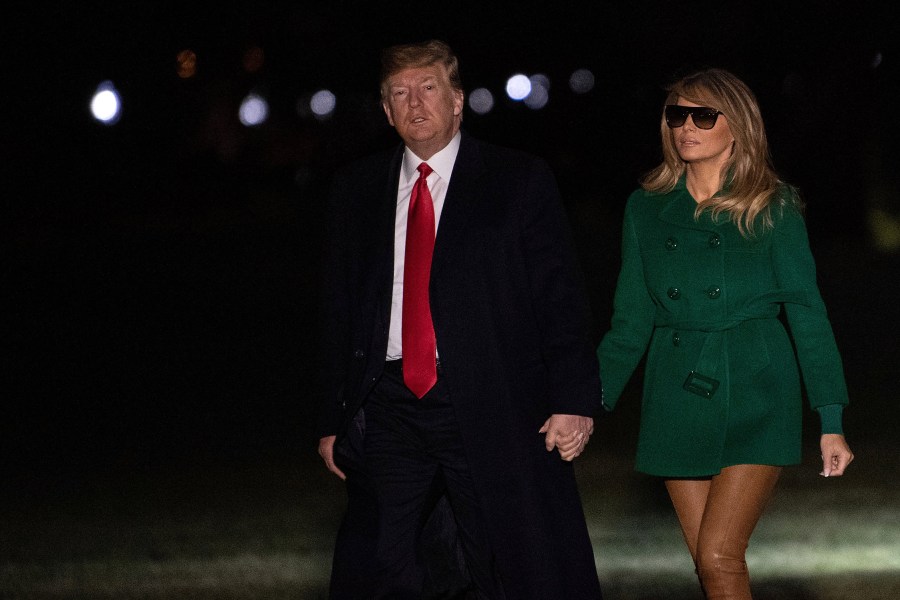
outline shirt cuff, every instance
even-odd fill
[[[842,423],[842,413],[844,405],[840,404],[828,404],[817,408],[821,421],[821,430],[822,434],[843,434]]]

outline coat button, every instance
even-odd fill
[[[671,287],[667,290],[667,294],[670,299],[675,300],[679,298],[681,294],[679,288],[675,287]]]
[[[679,346],[680,344],[680,338],[679,331],[678,333],[677,331],[673,333],[672,338],[672,342],[674,346]]]
[[[355,350],[353,354],[354,358],[360,359],[365,357],[365,355],[364,351],[363,351],[359,349]]]
[[[720,246],[721,242],[720,237],[715,233],[710,236],[708,240],[708,244],[710,248],[716,248]]]
[[[721,293],[721,289],[716,286],[711,286],[706,290],[707,296],[711,299],[716,299],[720,297]]]
[[[666,240],[665,245],[666,249],[671,251],[676,249],[678,245],[678,241],[677,238],[671,237]]]

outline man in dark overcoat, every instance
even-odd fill
[[[435,548],[428,525],[436,504],[453,514],[434,530],[446,533],[448,519],[461,549],[470,598],[561,599],[600,598],[600,588],[572,463],[587,443],[601,396],[599,369],[591,340],[586,300],[556,182],[546,162],[528,154],[483,143],[460,131],[464,101],[456,56],[442,41],[391,47],[383,53],[382,100],[387,118],[404,142],[398,148],[358,161],[337,173],[331,194],[324,319],[328,382],[319,423],[319,452],[330,470],[347,481],[348,507],[336,544],[331,597],[422,598],[424,581],[434,579],[435,551],[426,557],[423,548]],[[427,244],[422,245],[420,210],[427,210],[430,220]],[[444,558],[453,563],[452,547]]]

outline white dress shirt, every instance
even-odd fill
[[[427,182],[434,206],[436,234],[460,143],[460,135],[458,131],[448,145],[426,161],[416,156],[409,148],[405,148],[400,172],[395,225],[393,283],[391,315],[388,344],[386,359],[391,360],[402,358],[402,316],[406,234],[409,204],[413,187],[419,176],[418,167],[424,161],[434,170],[427,178]]]

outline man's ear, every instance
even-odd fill
[[[454,90],[454,116],[458,116],[462,113],[464,102],[464,94],[462,90]]]
[[[387,102],[383,102],[382,105],[384,111],[388,121],[391,126],[393,127],[395,126],[390,109]]]

